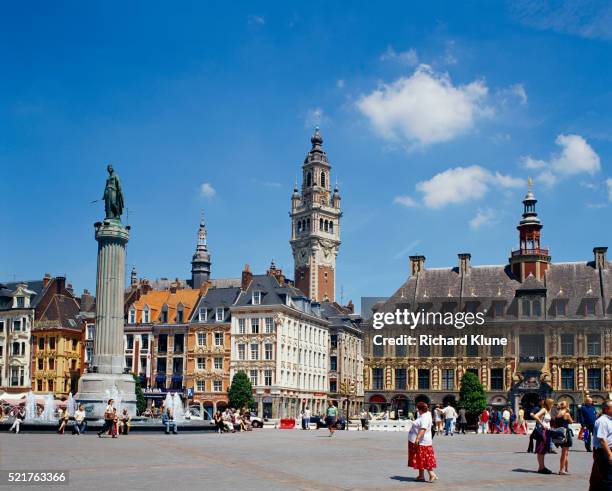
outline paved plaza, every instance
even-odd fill
[[[536,466],[535,455],[525,453],[528,440],[525,436],[487,435],[443,436],[434,438],[440,480],[433,484],[414,482],[414,471],[405,467],[407,434],[380,432],[339,432],[331,439],[325,431],[273,430],[264,429],[247,433],[219,435],[215,433],[166,435],[160,434],[135,434],[117,439],[99,439],[93,434],[81,436],[46,434],[0,434],[0,468],[4,470],[70,470],[69,487],[57,485],[57,489],[100,490],[160,489],[178,491],[183,489],[246,490],[372,490],[432,489],[473,490],[487,489],[510,490],[586,490],[592,455],[585,452],[581,442],[576,442],[570,456],[570,476],[542,475],[533,472]],[[558,455],[547,456],[549,468],[558,470]],[[19,489],[25,486],[1,486],[0,489]]]

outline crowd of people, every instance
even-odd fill
[[[250,411],[246,408],[239,410],[232,408],[226,408],[224,411],[218,410],[214,413],[213,420],[219,434],[226,433],[232,433],[252,430],[251,417]]]

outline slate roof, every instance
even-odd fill
[[[227,288],[209,288],[205,296],[201,296],[193,311],[191,318],[191,322],[199,322],[199,313],[200,309],[205,308],[207,311],[207,322],[216,322],[216,307],[223,307],[226,309],[224,322],[229,322],[231,317],[229,309],[235,302],[240,292],[240,287],[229,287]]]
[[[30,308],[35,308],[42,297],[42,293],[45,288],[42,280],[36,280],[32,281],[21,281],[5,283],[0,283],[0,310],[2,310],[11,308],[12,302],[12,298],[11,294],[16,290],[18,285],[23,284],[27,285],[27,289],[36,293],[36,295],[30,298]]]
[[[584,302],[589,299],[597,301],[596,317],[612,318],[612,263],[606,260],[606,267],[600,271],[595,268],[593,261],[566,263],[550,263],[542,282],[530,275],[522,284],[515,278],[507,265],[491,266],[470,266],[468,274],[462,275],[457,267],[447,268],[424,269],[416,275],[409,277],[403,285],[387,300],[379,303],[373,308],[377,311],[393,311],[398,308],[408,308],[415,309],[425,305],[428,310],[437,311],[442,310],[444,302],[457,302],[460,308],[470,301],[480,303],[482,308],[490,309],[493,301],[504,301],[507,306],[506,316],[516,316],[516,297],[521,294],[544,293],[546,300],[546,313],[552,312],[553,302],[557,299],[567,300],[567,319],[584,318]]]
[[[67,329],[73,329],[76,331],[81,331],[81,326],[79,322],[80,306],[76,299],[65,295],[54,294],[44,310],[37,315],[37,319],[35,323],[35,329],[41,329],[46,327],[44,323],[50,323],[57,327],[61,327]]]
[[[334,302],[325,301],[321,303],[321,310],[322,316],[330,322],[330,328],[342,328],[356,330],[360,333],[362,332],[359,326],[360,317],[350,313]]]

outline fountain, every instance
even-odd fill
[[[178,421],[182,421],[185,419],[184,414],[184,410],[182,400],[179,394],[178,393],[174,393],[173,398],[173,411],[174,419]]]
[[[26,396],[25,409],[25,420],[31,421],[37,418],[36,398],[31,390]]]
[[[74,414],[77,408],[77,404],[73,396],[72,392],[70,392],[69,395],[66,407],[68,414],[70,417],[74,417]]]
[[[54,394],[50,393],[45,396],[44,401],[44,409],[42,414],[39,419],[43,421],[49,422],[53,422],[57,421],[55,413],[55,400],[53,395]]]
[[[182,401],[180,396],[178,393],[170,394],[168,392],[164,401],[164,412],[167,408],[171,409],[175,420],[180,421],[184,421],[184,411]]]

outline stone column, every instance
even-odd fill
[[[96,328],[91,372],[84,374],[79,381],[79,387],[76,399],[85,406],[88,418],[93,419],[102,418],[108,399],[115,399],[117,410],[127,408],[131,416],[136,416],[136,406],[135,383],[132,375],[124,372],[125,359],[123,333],[125,258],[125,249],[129,236],[129,228],[123,226],[119,219],[106,219],[95,224],[95,237],[98,243],[97,275],[96,282]]]
[[[119,222],[106,219],[104,223],[95,223],[96,233],[95,237],[98,242],[97,280],[96,289],[96,335],[94,341],[93,365],[98,373],[111,374],[123,374],[125,362],[123,331],[124,311],[125,247],[128,241],[129,235],[128,229],[122,226]]]

